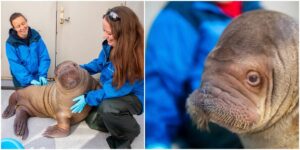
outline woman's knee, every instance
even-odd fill
[[[118,113],[118,112],[113,106],[112,108],[112,104],[111,101],[107,100],[104,100],[104,102],[103,100],[98,108],[98,113],[102,115],[114,113]]]
[[[121,102],[114,100],[103,100],[98,108],[98,113],[103,114],[101,115],[110,114],[120,114],[118,113],[123,112],[129,108],[126,108],[126,105],[122,102]]]

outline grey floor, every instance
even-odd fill
[[[26,140],[22,141],[21,138],[16,136],[13,131],[13,124],[15,116],[7,119],[1,119],[1,138],[15,138],[23,144],[26,149],[64,149],[68,148],[73,149],[96,149],[103,148],[101,149],[110,148],[106,142],[106,138],[111,134],[101,132],[94,130],[90,129],[84,121],[79,124],[72,126],[71,130],[71,134],[67,137],[61,138],[47,138],[42,136],[42,134],[48,126],[56,124],[55,120],[48,118],[40,118],[34,117],[29,119],[28,124],[29,132],[29,136]],[[134,140],[132,144],[132,148],[136,149],[140,149],[144,148],[144,116],[143,114],[139,116],[134,116],[137,120],[141,127],[141,132],[139,136]],[[8,103],[8,99],[11,94],[14,90],[1,90],[1,115]]]

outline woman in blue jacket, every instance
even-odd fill
[[[111,133],[111,136],[106,139],[111,148],[129,148],[133,140],[140,132],[140,126],[134,118],[133,114],[141,114],[143,110],[144,90],[144,41],[143,28],[134,12],[126,6],[119,6],[108,10],[104,16],[102,22],[105,40],[102,44],[102,50],[97,58],[87,64],[80,66],[85,69],[92,75],[101,72],[100,79],[101,89],[89,92],[72,100],[78,102],[71,107],[72,112],[75,113],[81,112],[86,104],[98,107],[89,114],[86,120],[88,125],[92,128],[98,130]]]
[[[9,62],[11,74],[12,74],[14,86],[17,88],[22,88],[31,85],[47,85],[47,74],[50,64],[50,60],[47,48],[41,37],[37,31],[29,27],[27,21],[26,17],[20,13],[13,13],[10,17],[10,22],[12,27],[9,31],[9,36],[6,42],[6,54]]]

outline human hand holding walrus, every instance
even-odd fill
[[[16,135],[21,136],[23,140],[27,138],[29,133],[27,123],[29,117],[48,117],[53,118],[57,120],[57,124],[53,126],[47,128],[43,135],[47,137],[62,137],[66,136],[70,134],[70,126],[79,122],[83,120],[88,114],[91,109],[89,106],[85,106],[82,112],[75,114],[71,112],[70,108],[74,103],[72,99],[89,91],[98,89],[100,86],[98,82],[94,78],[89,75],[87,71],[83,69],[77,64],[71,61],[65,61],[56,67],[55,72],[55,83],[48,84],[47,86],[30,86],[16,91],[10,96],[9,100],[9,104],[6,108],[2,115],[2,118],[8,118],[16,114],[16,117],[14,121],[14,131]]]
[[[200,88],[194,91],[189,97],[187,103],[187,108],[189,113],[199,128],[207,128],[208,122],[210,121],[226,128],[233,132],[238,134],[245,148],[299,148],[298,109],[298,56],[299,32],[298,25],[293,19],[286,15],[272,11],[260,10],[243,14],[233,21],[224,31],[217,45],[207,58]]]

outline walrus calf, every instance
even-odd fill
[[[233,132],[238,134],[245,148],[298,148],[299,131],[298,126],[298,52],[299,33],[298,25],[292,18],[279,12],[260,10],[246,13],[233,20],[223,33],[214,49],[207,58],[200,88],[194,91],[189,97],[187,101],[187,108],[189,113],[199,128],[206,128],[209,121],[213,122],[228,129]]]
[[[73,62],[69,61],[65,61],[58,66],[55,70],[55,83],[51,83],[46,86],[30,86],[16,91],[10,96],[9,100],[9,104],[6,108],[2,115],[3,118],[8,118],[16,114],[16,117],[14,121],[14,131],[17,136],[22,136],[23,140],[27,138],[29,133],[27,123],[29,117],[48,117],[53,118],[57,120],[57,124],[53,126],[48,127],[43,135],[47,137],[63,137],[69,135],[70,131],[70,125],[77,123],[83,120],[88,114],[91,108],[87,105],[81,113],[71,113],[70,108],[74,103],[72,99],[87,92],[87,91],[94,90],[100,88],[99,83],[93,78],[89,75],[87,71],[79,67],[79,65]]]

